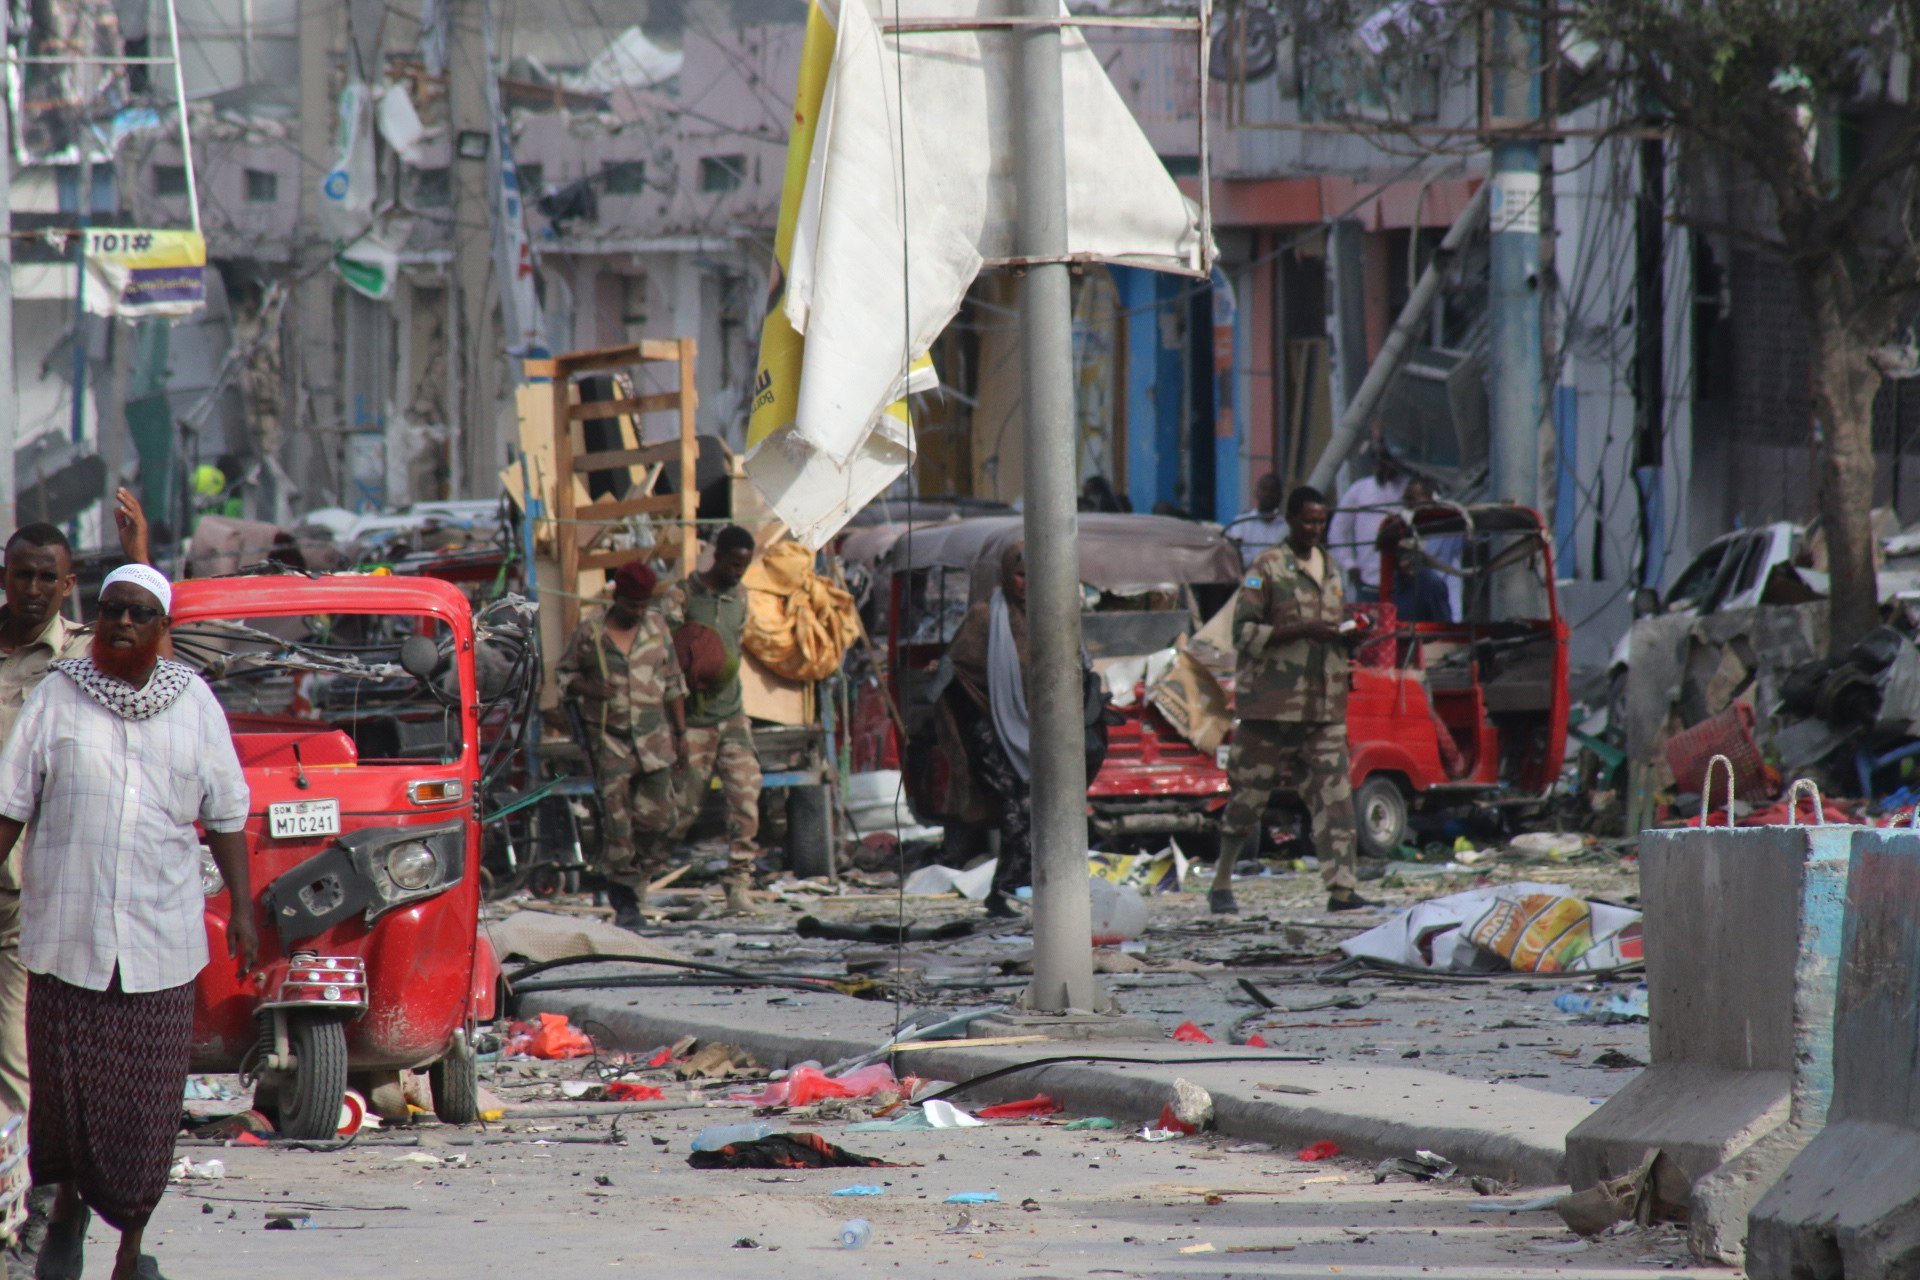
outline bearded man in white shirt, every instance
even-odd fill
[[[128,565],[105,578],[90,656],[61,660],[29,698],[0,758],[0,857],[10,856],[24,829],[31,827],[22,868],[22,959],[28,972],[28,1054],[34,1093],[29,1119],[29,1162],[34,1182],[58,1191],[35,1273],[39,1280],[78,1278],[89,1215],[95,1212],[122,1233],[112,1280],[159,1280],[157,1261],[140,1252],[144,1229],[165,1188],[191,1049],[195,977],[208,961],[196,821],[233,897],[230,953],[249,970],[258,951],[244,835],[250,799],[222,707],[192,669],[159,656],[170,622],[171,586],[162,574],[146,565]]]

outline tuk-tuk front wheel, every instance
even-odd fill
[[[289,1015],[288,1040],[297,1065],[290,1079],[283,1079],[279,1093],[279,1130],[285,1137],[304,1140],[321,1140],[335,1137],[339,1129],[341,1108],[348,1081],[348,1059],[344,1023],[339,1017],[305,1014]]]
[[[1409,809],[1407,794],[1396,780],[1384,774],[1375,774],[1368,777],[1353,796],[1359,849],[1366,856],[1382,859],[1392,858],[1407,838]]]
[[[479,1090],[476,1053],[465,1030],[458,1034],[446,1055],[427,1068],[435,1116],[444,1123],[462,1125],[474,1123],[480,1118]]]

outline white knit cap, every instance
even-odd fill
[[[134,563],[121,566],[107,575],[102,584],[101,591],[104,596],[106,588],[118,582],[129,582],[151,593],[158,600],[163,612],[171,613],[171,588],[168,578],[147,564]]]

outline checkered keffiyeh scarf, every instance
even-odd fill
[[[194,674],[192,668],[178,662],[166,659],[159,660],[147,683],[138,689],[99,670],[90,658],[73,658],[53,662],[51,667],[74,681],[78,687],[103,706],[126,719],[143,720],[169,709],[186,689]]]

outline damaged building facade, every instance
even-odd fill
[[[137,475],[150,506],[184,515],[192,466],[238,458],[247,513],[286,523],[321,505],[366,510],[493,493],[515,435],[512,392],[520,356],[675,335],[699,339],[700,431],[743,447],[806,6],[793,0],[624,7],[441,0],[399,5],[200,0],[177,9],[197,189],[209,252],[208,307],[187,321],[95,321],[87,352],[85,444],[115,477]],[[1197,196],[1205,94],[1218,265],[1208,281],[1096,266],[1075,277],[1081,467],[1135,510],[1171,510],[1223,522],[1243,510],[1261,473],[1305,478],[1435,247],[1487,174],[1486,151],[1447,129],[1474,116],[1472,83],[1413,57],[1372,91],[1342,75],[1347,54],[1223,9],[1204,85],[1192,35],[1108,32],[1093,37],[1111,77],[1175,175]],[[1552,389],[1542,435],[1564,603],[1576,630],[1576,661],[1598,666],[1628,622],[1634,588],[1668,583],[1695,550],[1734,525],[1807,518],[1811,409],[1795,376],[1782,274],[1674,221],[1682,159],[1660,142],[1605,138],[1600,108],[1573,106],[1553,155],[1551,244],[1540,274]],[[932,353],[943,389],[917,400],[917,493],[1018,501],[1023,488],[1012,278],[985,275]],[[1377,418],[1386,440],[1451,494],[1475,496],[1486,464],[1488,339],[1484,238],[1448,266],[1442,298]],[[187,169],[168,95],[68,84],[101,135],[88,213],[136,227],[187,225]],[[23,240],[15,277],[23,443],[69,425],[73,275],[58,249]],[[16,143],[15,226],[74,221],[80,206],[77,154],[54,138]],[[1893,500],[1911,408],[1890,383],[1880,473]],[[1770,449],[1778,484],[1729,483],[1749,434]],[[347,170],[362,187],[356,224],[331,219],[322,180]],[[524,214],[501,213],[502,122]],[[46,9],[111,25],[116,6],[73,0]],[[42,48],[50,32],[25,30],[15,45]],[[150,45],[169,53],[164,21]]]

